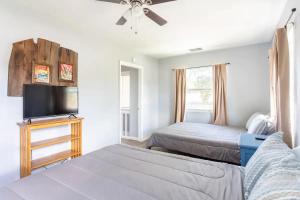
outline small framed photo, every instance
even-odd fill
[[[62,81],[73,82],[73,65],[69,64],[65,64],[61,63],[59,66],[59,80]]]
[[[49,65],[41,64],[35,64],[33,65],[32,74],[32,83],[37,83],[50,84],[50,67]]]

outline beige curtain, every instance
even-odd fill
[[[287,33],[286,29],[282,28],[276,31],[275,36],[273,42],[273,47],[269,50],[270,84],[271,112],[271,116],[275,123],[277,131],[282,131],[284,134],[284,139],[287,144],[291,147],[293,147],[293,144],[291,132],[290,106],[290,92],[289,57],[289,49],[288,42]]]
[[[184,69],[177,69],[175,70],[176,74],[176,93],[175,112],[175,123],[183,122],[184,120],[185,111],[186,95],[186,70]]]
[[[226,64],[218,64],[213,67],[213,124],[220,125],[227,125],[227,68]]]

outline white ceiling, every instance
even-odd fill
[[[166,57],[188,53],[188,49],[201,47],[205,50],[212,50],[261,43],[270,41],[285,6],[287,0],[181,0],[152,6],[152,10],[168,20],[168,24],[162,27],[155,24],[146,17],[140,20],[139,29],[139,34],[135,35],[130,29],[130,22],[125,26],[116,26],[115,23],[125,11],[128,7],[120,5],[104,2],[98,2],[93,0],[8,0],[6,5],[19,7],[37,16],[55,23],[59,23],[73,30],[109,40],[113,42],[135,50],[141,53],[158,58]]]

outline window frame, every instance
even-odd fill
[[[199,69],[202,68],[210,68],[211,72],[211,80],[212,84],[211,89],[208,89],[204,88],[206,89],[200,88],[196,89],[192,88],[194,89],[189,89],[188,86],[188,76],[186,76],[186,83],[187,81],[186,88],[186,98],[187,100],[189,91],[199,91],[203,90],[202,91],[206,90],[207,91],[211,91],[212,96],[213,98],[213,73],[212,68],[214,67],[210,66],[206,66],[204,67],[199,67]],[[213,112],[213,101],[211,104],[211,108],[206,108],[208,109],[202,108],[188,108],[188,104],[186,100],[186,106],[185,104],[186,110],[186,112],[194,113],[209,112]],[[186,69],[187,71],[190,70],[194,70],[198,68],[192,68],[190,69]]]

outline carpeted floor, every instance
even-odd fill
[[[130,139],[126,139],[122,138],[121,141],[122,144],[125,144],[137,147],[144,148],[146,147],[146,144],[147,140],[143,141],[140,142],[140,141]]]

